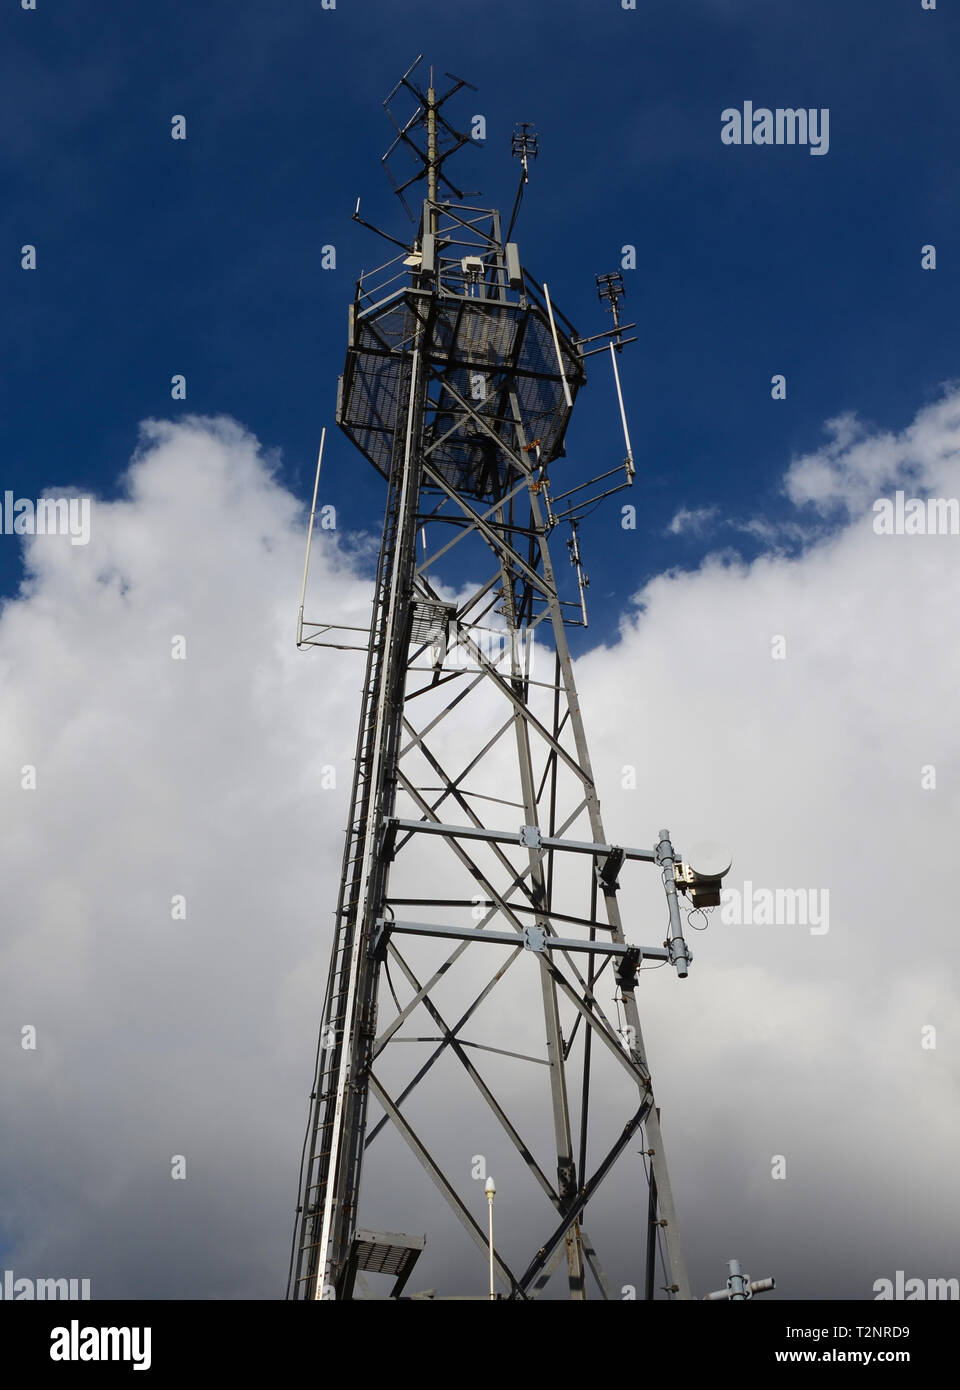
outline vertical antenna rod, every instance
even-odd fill
[[[304,611],[308,569],[316,509],[316,504],[325,437],[325,426],[321,431],[321,437],[316,470],[315,481],[308,530],[300,602],[298,613],[297,644],[298,648],[302,646]]]
[[[610,352],[626,449],[626,466],[628,479],[632,481],[635,471],[635,465],[629,433],[619,375],[614,344],[610,343]]]
[[[433,76],[433,66],[430,70],[430,80],[427,95],[427,145],[428,167],[428,198],[432,206],[436,204],[438,197],[437,127],[437,107]],[[435,234],[437,213],[436,208],[432,207],[430,218],[431,224],[429,230]]]
[[[547,285],[544,283],[543,290],[550,326],[566,403],[568,408],[572,408],[573,404],[560,347],[552,306]]]

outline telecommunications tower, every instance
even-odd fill
[[[577,522],[603,498],[631,484],[635,472],[616,359],[634,325],[621,323],[622,279],[614,274],[596,279],[614,326],[584,339],[522,262],[512,234],[538,142],[529,123],[518,127],[511,144],[522,171],[507,230],[497,210],[478,207],[451,182],[447,161],[471,139],[449,123],[446,103],[467,84],[450,75],[447,88],[414,78],[419,58],[384,103],[397,133],[384,161],[402,201],[420,179],[426,184],[409,242],[382,233],[398,254],[357,281],[336,416],[340,428],[385,480],[386,506],[369,622],[305,621],[301,595],[297,644],[363,651],[365,663],[351,800],[287,1290],[292,1298],[423,1297],[534,1298],[543,1292],[618,1298],[585,1223],[618,1171],[625,1199],[613,1227],[638,1250],[637,1297],[691,1298],[638,1008],[641,975],[660,965],[684,978],[690,965],[678,892],[695,908],[718,903],[725,856],[681,857],[666,830],[650,831],[645,848],[611,844],[605,835],[568,645],[568,627],[586,624],[586,579],[581,564]],[[589,356],[608,357],[625,452],[587,479],[565,462],[565,435]],[[666,896],[666,941],[643,945],[621,919],[621,879],[652,865]],[[497,1175],[497,1246],[486,1222],[494,1188],[484,1164],[493,1153],[517,1165],[515,1181]],[[449,1249],[430,1291],[409,1282],[419,1257]],[[568,551],[561,582],[549,544],[559,530]],[[377,1168],[377,1152],[390,1136],[404,1157]],[[401,155],[413,162],[398,180],[393,170]]]

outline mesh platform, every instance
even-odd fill
[[[569,417],[549,323],[542,309],[483,300],[456,299],[438,301],[426,352],[433,370],[488,421],[493,433],[515,449],[516,433],[510,414],[509,393],[515,390],[527,439],[538,442],[540,462],[548,463],[563,453],[563,439]],[[376,468],[389,478],[395,431],[404,426],[403,411],[417,321],[412,296],[401,294],[370,312],[354,314],[338,406],[338,424]],[[441,440],[429,454],[431,465],[457,491],[490,501],[503,494],[514,475],[494,440],[434,380],[430,393],[437,406],[429,411],[423,434],[426,447]],[[561,353],[572,398],[585,381],[583,366],[567,338],[561,335]]]
[[[384,1274],[394,1277],[395,1281],[393,1296],[399,1294],[408,1279],[417,1260],[425,1247],[425,1238],[393,1233],[357,1229],[352,1244],[352,1253],[356,1268],[364,1272]]]

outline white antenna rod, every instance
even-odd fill
[[[313,532],[320,473],[325,439],[325,427],[322,427],[312,504],[309,520],[308,533],[302,583],[301,596],[298,614],[297,643],[298,649],[302,644],[302,640],[304,609],[310,552]]]
[[[547,285],[544,283],[543,287],[547,310],[564,391],[565,398],[568,408],[572,408],[572,398],[567,381],[560,349],[559,341]]]
[[[626,448],[626,464],[628,480],[632,482],[635,472],[635,466],[628,429],[614,345],[611,341],[610,346],[611,357],[619,405]]]
[[[425,524],[421,525],[420,537],[424,556],[424,578],[427,579],[429,578],[426,568],[427,550],[427,538]]]
[[[489,1258],[489,1284],[490,1290],[489,1297],[491,1301],[496,1299],[494,1272],[494,1242],[493,1207],[496,1190],[494,1179],[491,1174],[486,1180],[485,1187],[489,1208],[488,1242]]]

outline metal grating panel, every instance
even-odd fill
[[[483,300],[452,299],[440,302],[432,327],[429,360],[454,389],[489,421],[495,435],[513,444],[515,427],[504,418],[509,413],[509,394],[515,391],[527,440],[538,444],[540,463],[548,463],[563,454],[564,436],[569,417],[549,324],[542,309]],[[338,424],[384,477],[390,476],[394,437],[410,367],[410,353],[418,321],[408,298],[395,299],[364,315],[356,313],[341,389]],[[423,433],[431,464],[451,487],[480,499],[495,499],[509,484],[509,466],[485,430],[464,414],[451,395],[434,386],[435,409],[429,410]],[[583,365],[567,338],[560,336],[564,368],[572,398],[585,380]]]
[[[425,1245],[425,1237],[413,1237],[403,1234],[373,1232],[366,1230],[357,1230],[354,1240],[354,1251],[358,1269],[366,1272],[387,1274],[405,1281]]]
[[[414,603],[410,637],[411,643],[422,643],[429,640],[432,632],[439,628],[445,631],[456,610],[454,606],[425,600],[419,600]]]

